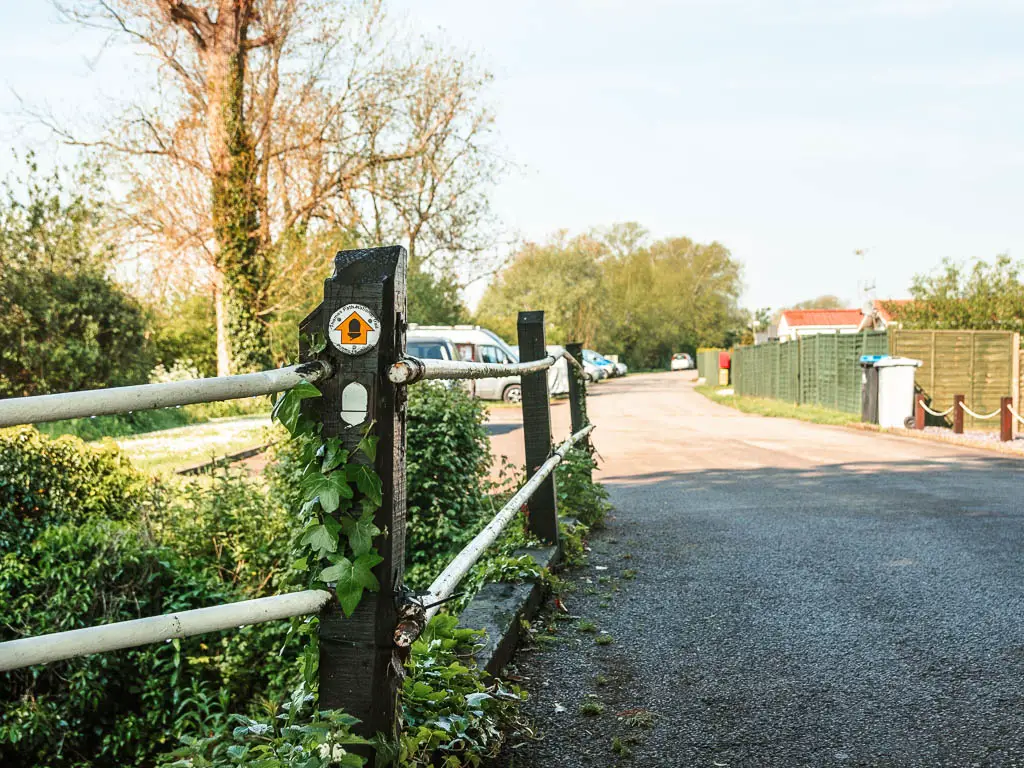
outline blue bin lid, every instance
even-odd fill
[[[862,355],[860,358],[860,363],[863,365],[872,365],[885,358],[889,357],[889,355],[883,354],[879,354],[875,355]]]

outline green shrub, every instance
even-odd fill
[[[173,731],[179,719],[198,716],[193,704],[203,703],[202,720],[208,724],[217,722],[215,707],[222,685],[230,698],[230,689],[208,660],[218,638],[206,637],[108,654],[98,654],[0,674],[0,765],[116,766],[141,764]],[[0,639],[4,640],[125,620],[203,606],[226,595],[213,595],[178,562],[171,551],[156,546],[129,523],[95,518],[80,524],[59,524],[43,530],[26,548],[5,554],[0,569]]]
[[[589,528],[600,527],[607,513],[611,510],[607,491],[602,485],[591,481],[591,473],[597,466],[595,459],[586,447],[577,446],[568,451],[565,458],[556,469],[557,504],[560,516],[575,518]]]
[[[15,551],[20,543],[33,537],[46,526],[79,522],[95,516],[111,519],[120,519],[135,513],[144,502],[147,479],[131,467],[127,459],[114,447],[93,448],[70,436],[51,441],[30,427],[0,431],[0,551]]]
[[[113,449],[86,445],[74,438],[49,440],[30,429],[0,433],[0,530],[6,543],[0,566],[0,641],[234,601],[277,589],[287,559],[290,519],[260,484],[229,474],[159,486],[137,472]],[[282,621],[114,653],[94,655],[0,675],[0,766],[100,766],[151,765],[155,755],[176,743],[176,734],[227,729],[227,713],[258,711],[264,697],[279,701],[299,680],[297,657],[305,643]]]
[[[147,319],[142,306],[98,270],[91,268],[70,272],[28,264],[0,269],[0,395],[7,397],[145,383],[153,362],[145,339]]]
[[[429,582],[451,557],[471,539],[493,514],[485,494],[487,477],[491,462],[489,438],[484,427],[486,412],[483,404],[458,386],[420,385],[409,390],[407,441],[407,501],[406,560],[412,586],[424,586],[421,581]]]
[[[239,590],[251,598],[277,593],[289,562],[289,537],[295,532],[296,526],[287,510],[274,500],[264,484],[246,477],[236,470],[222,469],[204,481],[182,480],[171,481],[160,503],[147,513],[148,527],[157,541],[188,557],[196,570],[205,573],[207,578]]]

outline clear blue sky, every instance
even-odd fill
[[[877,279],[879,296],[903,296],[914,273],[932,269],[945,257],[1024,255],[1024,67],[1024,3],[1010,0],[609,0],[486,2],[478,0],[396,0],[391,7],[408,15],[411,25],[475,52],[496,77],[492,93],[502,145],[522,169],[495,191],[495,207],[510,228],[533,240],[561,227],[577,230],[628,219],[642,222],[658,236],[677,234],[725,243],[745,265],[746,305],[777,307],[828,292],[854,301],[858,279],[865,274]],[[0,71],[6,142],[20,147],[36,142],[32,132],[14,131],[17,104],[9,91],[79,112],[103,112],[100,96],[132,88],[134,62],[115,52],[89,68],[101,41],[57,23],[48,3],[36,0],[0,9]],[[851,252],[870,247],[863,270]]]

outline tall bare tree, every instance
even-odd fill
[[[293,295],[292,286],[322,270],[324,261],[293,245],[298,238],[331,229],[363,234],[365,239],[403,238],[414,253],[424,242],[437,259],[484,252],[478,235],[490,217],[482,191],[498,170],[487,148],[492,119],[479,98],[488,78],[445,50],[410,38],[388,21],[379,0],[72,0],[61,8],[73,21],[110,30],[114,39],[127,40],[156,61],[153,97],[133,99],[93,138],[58,127],[66,140],[105,150],[128,184],[122,215],[133,254],[144,259],[157,285],[200,281],[213,287],[217,306],[218,372],[249,369],[268,363],[267,322]]]

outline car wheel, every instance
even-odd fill
[[[513,384],[506,387],[503,392],[502,398],[505,403],[518,404],[522,402],[522,395],[521,386],[517,384]]]
[[[585,372],[584,377],[585,381],[589,383],[593,383],[594,382],[594,378],[593,374],[589,372]]]

